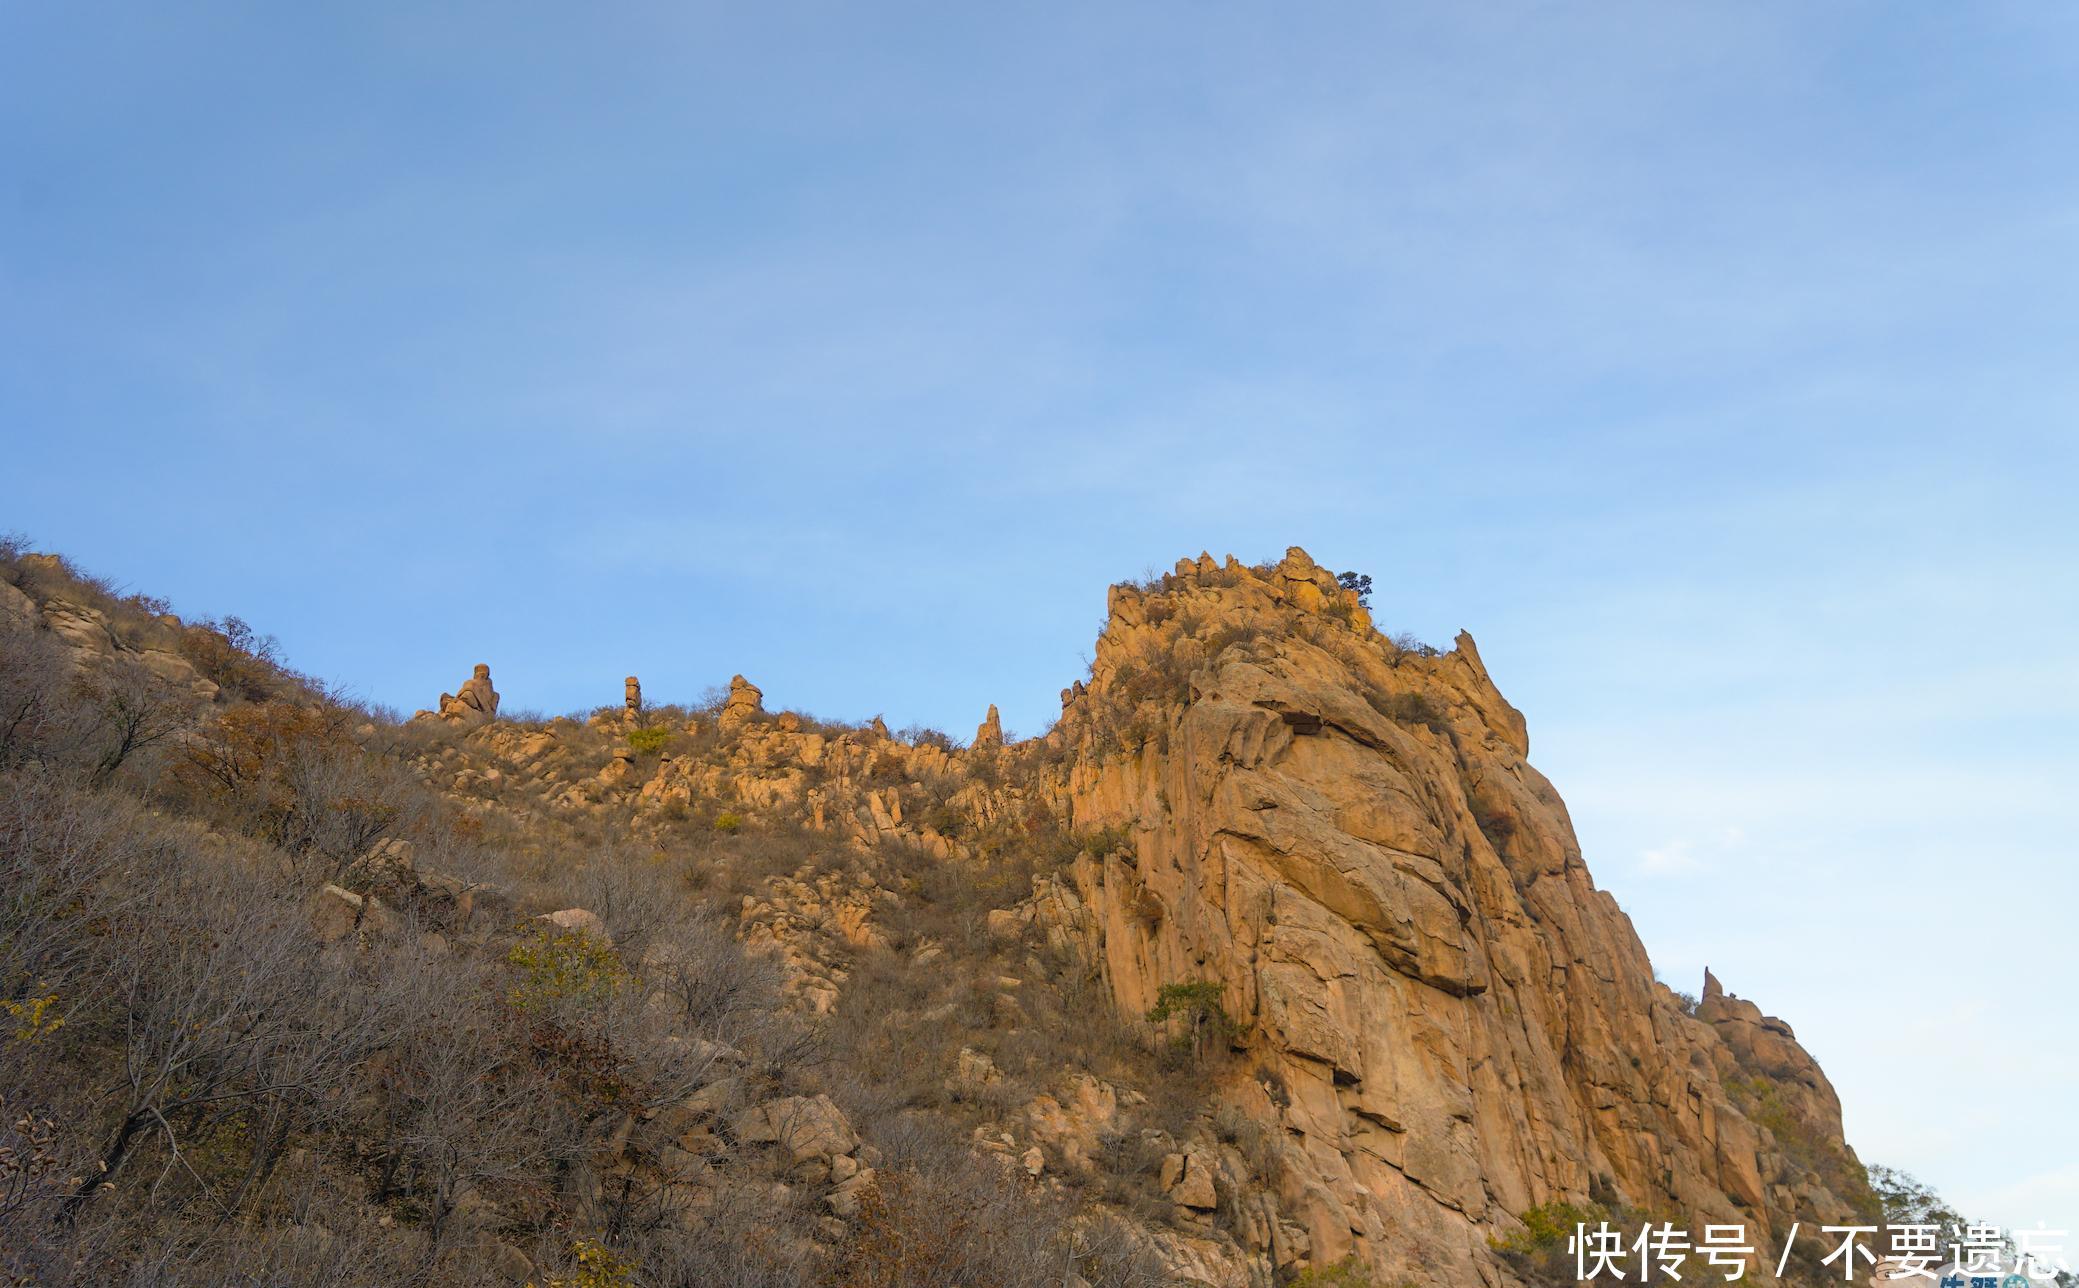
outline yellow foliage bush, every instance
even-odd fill
[[[633,1288],[635,1265],[594,1240],[579,1240],[573,1246],[573,1254],[577,1267],[576,1274],[564,1277],[547,1277],[538,1285],[531,1281],[527,1288]]]
[[[34,1041],[47,1036],[64,1026],[64,1017],[50,1013],[59,1000],[56,994],[24,1001],[9,1000],[1,1004],[15,1022],[13,1037],[15,1041]]]
[[[561,1000],[602,1001],[630,982],[630,976],[610,945],[578,930],[534,929],[511,948],[506,958],[517,974],[507,996],[511,1005],[527,1012]]]

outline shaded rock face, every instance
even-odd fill
[[[1832,1088],[1787,1028],[1711,984],[1695,1016],[1659,983],[1625,914],[1590,880],[1561,798],[1529,762],[1524,719],[1497,691],[1468,635],[1451,652],[1403,651],[1373,631],[1356,598],[1297,549],[1268,571],[1187,560],[1154,588],[1116,587],[1088,693],[1071,693],[1060,730],[1075,824],[1131,836],[1100,859],[1086,856],[1038,897],[1034,916],[1097,957],[1122,1011],[1145,1012],[1165,983],[1216,981],[1240,1034],[1228,1098],[1285,1131],[1278,1200],[1306,1229],[1317,1265],[1354,1254],[1380,1271],[1457,1282],[1507,1282],[1486,1240],[1540,1203],[1597,1199],[1747,1225],[1762,1238],[1795,1220],[1848,1216],[1852,1169]],[[1754,1111],[1745,1091],[1767,1087],[1767,1112]]]

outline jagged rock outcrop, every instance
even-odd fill
[[[725,731],[737,730],[757,719],[763,714],[761,690],[739,674],[732,677],[724,704],[718,716],[718,724]]]
[[[488,664],[479,663],[474,666],[472,677],[463,683],[456,694],[441,693],[436,711],[421,710],[414,717],[420,719],[439,719],[452,724],[471,726],[484,723],[496,717],[500,696],[493,687]]]
[[[998,710],[995,704],[990,704],[984,719],[978,727],[971,745],[971,749],[980,750],[998,749],[1004,745],[1004,735]]]
[[[1044,871],[1028,900],[986,912],[986,932],[999,944],[1035,935],[1096,965],[1120,1014],[1138,1021],[1170,983],[1212,983],[1233,1026],[1232,1051],[1206,1066],[1227,1109],[1270,1128],[1263,1162],[1199,1133],[1169,1140],[1158,1178],[1177,1223],[1149,1233],[1177,1273],[1207,1284],[1262,1285],[1278,1274],[1355,1257],[1381,1282],[1513,1285],[1517,1274],[1489,1243],[1521,1228],[1520,1214],[1554,1201],[1657,1213],[1689,1224],[1741,1222],[1763,1247],[1795,1221],[1847,1220],[1863,1198],[1831,1086],[1787,1026],[1708,979],[1693,1014],[1655,976],[1628,918],[1591,879],[1558,792],[1531,764],[1526,720],[1499,692],[1469,634],[1445,652],[1382,637],[1357,594],[1297,549],[1267,567],[1200,555],[1149,585],[1114,587],[1091,675],[1063,690],[1063,718],[1046,736],[1005,745],[994,706],[965,750],[936,737],[765,716],[759,689],[737,675],[715,721],[689,723],[657,757],[638,757],[614,729],[481,727],[441,749],[428,769],[460,794],[509,779],[544,804],[756,827],[767,818],[829,839],[833,856],[894,847],[958,864],[981,857],[979,838],[1059,829],[1076,853]],[[877,920],[902,892],[832,859],[769,879],[738,911],[739,933],[784,963],[788,994],[810,1015],[843,1015],[854,954],[889,942]],[[1083,1158],[1108,1121],[1107,1092],[1066,1081],[977,1145],[1039,1182]],[[920,945],[910,963],[929,969],[944,948]]]
[[[631,675],[624,680],[624,719],[631,724],[637,723],[643,710],[643,701],[639,678]]]
[[[221,686],[203,675],[182,651],[192,634],[206,637],[212,633],[206,625],[188,626],[171,613],[159,612],[141,620],[135,615],[119,626],[107,609],[88,602],[93,592],[70,582],[72,575],[56,557],[32,554],[22,557],[22,566],[38,571],[62,589],[43,588],[40,594],[34,582],[20,587],[0,575],[0,629],[31,633],[46,632],[65,647],[65,656],[75,674],[105,680],[124,671],[142,671],[158,695],[199,705],[218,701]]]
[[[1486,1240],[1541,1203],[1600,1199],[1746,1225],[1764,1240],[1797,1218],[1847,1215],[1854,1196],[1830,1190],[1829,1160],[1850,1164],[1831,1087],[1785,1026],[1710,985],[1694,1017],[1659,983],[1624,912],[1591,881],[1558,793],[1530,764],[1524,719],[1497,691],[1467,634],[1446,654],[1401,649],[1377,634],[1357,598],[1297,548],[1268,570],[1187,560],[1154,587],[1115,587],[1088,694],[1073,695],[1057,735],[1067,742],[1067,790],[1078,827],[1116,829],[1124,839],[1101,856],[1086,855],[1037,899],[1032,915],[1098,958],[1121,1009],[1138,1015],[1167,983],[1215,981],[1239,1034],[1229,1099],[1285,1129],[1277,1201],[1305,1227],[1317,1265],[1353,1254],[1383,1273],[1436,1282],[1507,1282]],[[1750,1115],[1752,1086],[1788,1113]],[[1758,1116],[1802,1137],[1786,1142]]]

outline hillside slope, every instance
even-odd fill
[[[1557,792],[1529,763],[1524,719],[1497,691],[1467,635],[1446,653],[1380,635],[1358,598],[1296,548],[1275,566],[1188,559],[1152,584],[1114,587],[1095,662],[1045,736],[1006,744],[992,709],[970,742],[773,711],[742,676],[697,708],[649,706],[635,677],[601,685],[619,700],[576,718],[502,716],[489,665],[409,722],[351,706],[283,670],[240,623],[182,623],[154,601],[121,598],[51,558],[10,553],[0,577],[0,766],[14,943],[0,988],[21,1025],[0,1066],[0,1096],[35,1167],[0,1215],[37,1233],[0,1266],[47,1282],[109,1282],[111,1269],[197,1283],[321,1263],[330,1283],[517,1282],[609,1266],[617,1283],[1268,1284],[1340,1266],[1383,1283],[1521,1284],[1553,1274],[1552,1221],[1575,1216],[1745,1223],[1761,1247],[1789,1225],[1875,1212],[1829,1084],[1786,1026],[1709,981],[1698,1004],[1659,985],[1627,918],[1591,881]],[[196,1004],[268,944],[267,970],[313,981],[262,1008],[281,1030],[266,1059],[175,1062],[148,1088],[123,1072],[166,1052],[140,1045],[154,971],[191,971]],[[413,1097],[440,1071],[460,1079],[437,1106]],[[303,1059],[292,1093],[277,1062]]]

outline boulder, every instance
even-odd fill
[[[856,1173],[834,1185],[824,1201],[835,1216],[849,1218],[857,1213],[862,1192],[872,1184],[875,1178],[875,1170],[869,1167],[861,1167]]]
[[[611,946],[612,939],[603,920],[591,911],[581,908],[571,908],[540,915],[536,920],[547,923],[562,930],[576,932],[594,939],[607,946]]]
[[[1169,1192],[1171,1199],[1183,1207],[1198,1211],[1212,1211],[1217,1207],[1218,1201],[1211,1170],[1201,1156],[1195,1153],[1187,1156],[1180,1176]]]
[[[363,897],[336,885],[327,883],[310,898],[306,911],[314,933],[320,942],[330,944],[351,936],[359,925],[366,903]]]
[[[768,1103],[765,1110],[777,1142],[790,1153],[797,1164],[813,1159],[827,1161],[833,1156],[851,1154],[860,1143],[844,1114],[827,1095],[819,1094],[813,1097],[788,1097]]]
[[[478,663],[474,668],[472,677],[463,683],[458,694],[441,694],[436,712],[420,711],[415,718],[437,718],[452,724],[471,726],[486,723],[496,716],[500,696],[493,687],[488,664]]]
[[[135,656],[147,670],[170,686],[183,690],[204,702],[213,702],[219,694],[219,686],[201,675],[187,659],[171,651],[160,649],[145,649]]]
[[[0,623],[10,622],[21,629],[32,629],[40,627],[45,623],[42,611],[30,596],[11,583],[0,581]]]
[[[758,719],[763,714],[762,691],[739,674],[732,677],[727,696],[718,717],[718,726],[725,732],[740,729]]]

